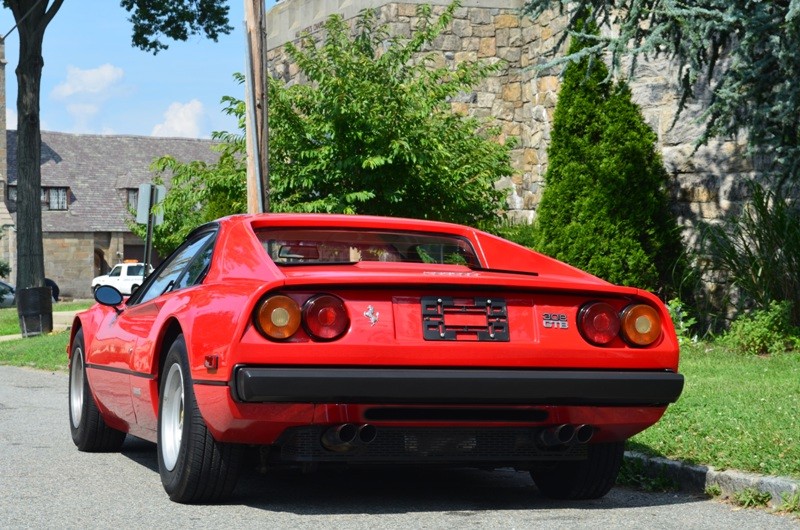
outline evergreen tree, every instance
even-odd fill
[[[678,228],[670,213],[665,187],[667,176],[655,147],[656,137],[633,102],[628,85],[609,82],[608,71],[603,61],[587,53],[583,58],[567,67],[555,111],[545,189],[537,214],[537,250],[578,267],[611,282],[654,290],[662,290],[671,285],[676,265],[683,252]],[[579,53],[591,41],[575,38],[568,53]]]

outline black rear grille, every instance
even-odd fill
[[[586,458],[586,445],[574,445],[545,448],[537,443],[539,429],[499,428],[378,428],[375,440],[371,444],[358,446],[344,452],[332,452],[325,449],[320,441],[325,430],[330,427],[320,426],[306,426],[287,430],[278,441],[279,450],[273,453],[279,462],[339,462],[404,463],[408,462],[427,463],[457,463],[484,462],[498,464],[509,464],[534,461],[576,460]]]
[[[470,422],[524,422],[528,423],[535,422],[543,422],[547,420],[548,414],[545,410],[531,409],[474,408],[472,408],[392,407],[366,409],[363,417],[369,421],[450,421],[455,422],[459,421]]]

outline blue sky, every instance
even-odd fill
[[[126,10],[120,6],[118,0],[66,0],[46,31],[43,51],[44,63],[40,104],[42,130],[76,133],[195,137],[208,138],[216,130],[236,130],[236,121],[222,113],[221,98],[226,95],[244,98],[244,88],[233,81],[232,73],[245,70],[244,5],[243,0],[229,0],[231,34],[221,36],[217,43],[197,36],[186,42],[170,43],[169,48],[154,56],[131,46],[131,27]],[[5,54],[8,128],[16,129],[16,103],[17,91],[15,71],[18,61],[19,38],[15,30],[6,40]],[[10,9],[0,8],[0,36],[5,35],[15,24]],[[267,10],[274,5],[275,0],[265,0]]]

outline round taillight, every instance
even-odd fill
[[[647,346],[655,342],[661,336],[661,321],[657,311],[652,306],[641,304],[627,306],[621,313],[622,329],[623,338],[630,344],[638,346]]]
[[[319,340],[333,340],[339,337],[348,329],[350,322],[346,309],[342,300],[332,295],[318,295],[307,300],[303,307],[303,322],[307,333],[313,338]]]
[[[608,344],[616,338],[620,329],[620,320],[617,311],[609,304],[601,302],[593,302],[581,308],[578,315],[578,328],[585,339],[591,343],[597,345],[604,345]]]
[[[284,295],[276,295],[268,298],[261,302],[256,313],[256,321],[261,331],[270,338],[281,340],[291,337],[298,329],[301,323],[301,312],[297,303],[292,299]]]

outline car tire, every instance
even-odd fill
[[[83,333],[80,329],[76,334],[73,342],[69,367],[68,397],[70,426],[72,440],[80,451],[89,452],[109,452],[119,450],[125,439],[126,433],[109,427],[105,422],[95,402],[91,392],[86,374],[85,355]]]
[[[184,336],[179,335],[169,348],[161,375],[157,443],[158,464],[162,483],[171,500],[181,503],[205,503],[218,501],[230,495],[236,484],[241,467],[245,446],[217,442],[210,433],[198,409],[191,379]]]
[[[531,469],[530,473],[537,487],[543,496],[555,499],[576,500],[596,499],[605,496],[615,483],[624,456],[624,442],[592,444],[588,446],[588,459],[579,461],[560,462],[554,465]]]

